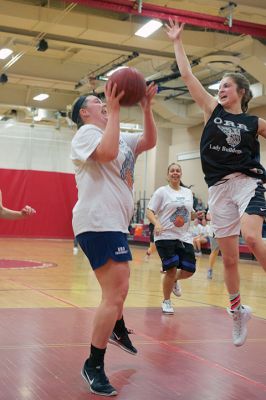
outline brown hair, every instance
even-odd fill
[[[236,72],[237,73],[231,72],[224,74],[223,78],[229,77],[230,78],[236,83],[238,91],[239,91],[244,88],[244,93],[242,98],[241,101],[241,108],[244,113],[247,112],[248,108],[248,104],[251,99],[252,99],[253,95],[250,89],[250,82],[243,74]]]

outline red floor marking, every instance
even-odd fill
[[[58,265],[56,264],[51,262],[47,262],[30,260],[26,260],[6,259],[0,259],[0,268],[3,269],[19,269],[38,268],[43,268],[54,267]]]
[[[187,351],[162,341],[157,340],[150,336],[143,333],[135,332],[140,336],[148,339],[154,343],[170,349],[172,351],[176,353],[181,353],[190,358],[212,366],[219,370],[221,370],[229,374],[229,375],[233,375],[238,377],[252,385],[259,387],[265,391],[266,391],[266,385],[260,382],[258,382],[247,377],[223,366],[217,363],[215,363],[209,360],[199,356],[194,353]],[[74,304],[64,300],[56,296],[50,295],[42,291],[43,290],[36,289],[30,285],[22,284],[14,279],[9,279],[9,280],[31,289],[46,296],[60,301],[65,304],[69,305],[75,308],[81,310],[85,309]],[[86,309],[87,312],[92,313],[87,307]]]
[[[25,287],[33,290],[41,294],[50,298],[55,299],[67,305],[69,305],[73,307],[73,308],[82,309],[84,309],[83,308],[76,305],[72,303],[62,299],[59,297],[52,295],[49,294],[39,289],[37,289],[32,286],[28,284],[22,283],[14,279],[10,279],[12,278],[8,279],[8,280]]]
[[[266,391],[266,385],[260,382],[258,382],[238,373],[221,365],[217,363],[213,363],[213,362],[207,359],[201,357],[191,352],[182,349],[162,341],[155,340],[155,339],[148,335],[141,333],[140,336],[145,337],[155,343],[168,348],[172,351],[177,353],[181,353],[190,358],[195,360],[200,361],[206,364],[209,364],[217,369],[222,370],[226,372],[231,375],[234,375],[244,380],[253,385],[260,387],[265,391]]]

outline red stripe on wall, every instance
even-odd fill
[[[67,239],[73,238],[72,221],[72,209],[77,199],[77,192],[74,174],[67,173],[53,172],[0,169],[0,188],[2,192],[3,201],[3,205],[8,208],[18,210],[22,209],[25,205],[29,205],[36,209],[37,213],[31,217],[16,221],[0,219],[0,236],[17,237],[46,238],[58,238]]]

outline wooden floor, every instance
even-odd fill
[[[253,308],[253,317],[249,324],[249,335],[246,345],[236,349],[231,342],[231,321],[225,311],[227,296],[223,281],[222,266],[219,257],[212,281],[207,280],[208,256],[199,258],[196,275],[182,283],[182,298],[172,298],[176,310],[173,316],[162,315],[160,306],[162,299],[160,264],[157,254],[152,254],[150,262],[144,262],[145,247],[132,247],[134,260],[131,264],[131,278],[130,291],[126,302],[125,317],[127,326],[136,332],[130,337],[138,350],[138,356],[132,356],[109,344],[106,359],[106,371],[112,383],[119,391],[117,399],[133,400],[256,400],[266,400],[266,275],[256,262],[240,262],[242,301]],[[100,397],[91,394],[80,376],[80,369],[88,353],[92,317],[100,298],[99,287],[85,257],[80,252],[73,256],[71,241],[0,239],[0,259],[27,260],[44,264],[45,268],[0,268],[0,400],[75,400],[96,399]]]

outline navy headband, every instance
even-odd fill
[[[78,99],[75,103],[72,110],[71,117],[72,121],[77,124],[79,115],[79,110],[80,112],[81,107],[85,100],[86,100],[87,96],[83,95],[78,98]]]

